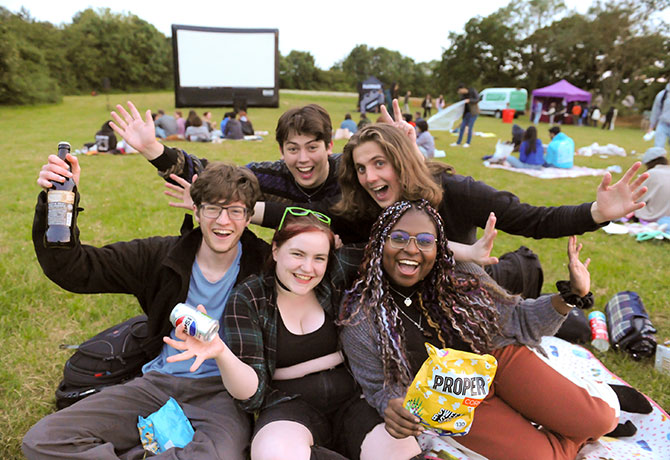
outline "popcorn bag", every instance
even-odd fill
[[[408,390],[403,405],[414,415],[420,418],[420,423],[441,436],[456,436],[468,434],[472,424],[475,409],[487,395],[497,369],[497,360],[491,355],[482,355],[450,349],[439,349],[426,342],[425,345],[429,356],[420,369]]]

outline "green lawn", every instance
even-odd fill
[[[39,169],[61,140],[69,141],[74,149],[94,139],[94,134],[109,117],[109,105],[133,100],[141,111],[147,108],[173,110],[173,93],[116,95],[92,97],[66,97],[60,105],[28,107],[0,107],[0,148],[5,166],[0,194],[3,219],[0,228],[1,305],[0,318],[5,326],[0,332],[0,428],[0,459],[20,458],[21,436],[39,419],[54,410],[54,391],[69,353],[58,349],[60,343],[77,343],[111,325],[139,312],[136,301],[128,295],[76,295],[65,292],[46,279],[35,259],[31,241],[31,225],[35,199],[39,189],[35,182]],[[166,205],[162,182],[151,165],[138,155],[121,156],[80,156],[83,173],[80,186],[84,210],[79,219],[83,242],[97,245],[134,238],[178,233],[182,213]],[[639,243],[629,236],[610,236],[600,231],[580,237],[585,247],[583,254],[591,257],[592,288],[598,310],[618,291],[633,290],[640,294],[658,331],[659,342],[670,335],[670,317],[667,306],[670,295],[668,280],[670,242],[654,241]],[[447,132],[434,132],[437,148],[447,150],[446,160],[461,174],[471,175],[499,189],[511,190],[523,200],[536,205],[575,204],[594,200],[599,178],[593,177],[558,180],[541,180],[519,174],[482,167],[481,156],[491,153],[497,139],[474,137],[471,149],[449,147],[455,138]],[[347,111],[353,110],[356,98],[320,95],[282,94],[279,109],[251,109],[249,115],[256,129],[271,133],[259,142],[228,141],[220,144],[180,143],[188,151],[204,157],[243,164],[249,161],[278,159],[279,151],[273,138],[277,117],[289,107],[315,102],[325,106],[337,127]],[[622,128],[613,132],[590,128],[565,127],[577,146],[612,143],[626,148],[629,157],[577,157],[576,164],[600,169],[615,164],[625,169],[640,156],[630,151],[642,152],[650,145],[642,141],[642,131]],[[600,357],[610,369],[670,410],[670,377],[656,374],[651,361],[635,362],[627,356],[610,351]],[[539,254],[545,271],[545,291],[554,292],[554,281],[567,275],[565,250],[567,239],[533,240],[500,233],[493,252],[498,255],[524,244]],[[479,117],[475,130],[493,132],[503,139],[510,138],[510,126],[490,117]],[[540,137],[547,143],[547,125],[540,125]],[[213,117],[219,121],[225,109],[216,107]],[[334,151],[341,152],[345,141],[336,141]],[[260,232],[266,238],[271,233],[263,228]]]

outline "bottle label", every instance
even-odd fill
[[[48,203],[52,203],[57,202],[71,204],[73,205],[75,201],[75,193],[71,191],[53,190],[54,191],[49,191],[47,195],[47,199]]]
[[[72,221],[75,197],[75,193],[70,191],[50,191],[47,195],[48,207],[47,222],[48,226],[59,225],[71,226]]]

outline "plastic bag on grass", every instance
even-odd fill
[[[487,395],[497,369],[497,360],[491,355],[482,355],[450,349],[439,349],[426,342],[425,345],[429,356],[420,369],[407,392],[403,406],[420,419],[420,423],[442,436],[464,435],[468,433],[472,424],[475,409]]]

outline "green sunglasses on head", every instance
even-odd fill
[[[297,217],[306,216],[312,214],[319,220],[329,226],[330,226],[331,222],[331,218],[328,216],[320,212],[307,209],[300,207],[287,207],[284,212],[283,216],[277,229],[278,232],[282,229],[284,221],[287,215],[290,214]]]

